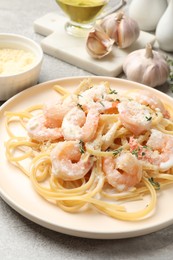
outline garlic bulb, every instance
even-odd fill
[[[153,51],[151,45],[147,44],[146,48],[134,51],[128,55],[123,65],[123,69],[127,77],[127,79],[141,83],[153,87],[163,84],[167,79],[169,75],[169,67],[166,61],[163,56],[159,53],[155,51]]]
[[[107,55],[112,51],[112,47],[114,43],[114,40],[110,39],[106,33],[98,26],[97,26],[94,28],[89,32],[86,44],[86,48],[88,52],[93,58],[97,58],[99,59]]]
[[[116,44],[121,48],[125,48],[130,46],[132,43],[136,41],[139,36],[140,31],[137,22],[127,16],[125,16],[123,12],[119,12],[121,13],[114,13],[106,17],[101,21],[100,25],[108,36],[113,39],[114,39]]]

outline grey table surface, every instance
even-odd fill
[[[173,259],[173,225],[166,228],[160,231],[140,237],[119,240],[97,240],[74,237],[52,231],[38,225],[23,217],[10,207],[0,198],[0,259],[5,260],[16,259],[20,260],[25,259],[76,259],[130,259]],[[0,0],[0,33],[17,33],[28,37],[39,43],[42,38],[42,36],[35,33],[33,29],[33,21],[49,12],[55,11],[60,12],[54,0],[45,0],[41,1],[27,0]],[[63,77],[72,76],[87,76],[92,75],[86,71],[49,56],[45,54],[39,82],[42,82]],[[158,89],[172,96],[169,86],[165,85]]]

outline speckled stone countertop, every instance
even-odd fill
[[[39,260],[58,259],[120,259],[141,259],[146,260],[150,259],[155,260],[173,260],[173,225],[166,228],[160,231],[139,237],[126,239],[108,240],[98,240],[74,237],[55,232],[40,226],[23,217],[10,207],[0,198],[0,259],[5,260],[16,260],[35,259]],[[39,43],[42,38],[42,36],[35,33],[33,29],[33,21],[49,12],[60,11],[57,6],[54,0],[35,1],[33,0],[0,0],[0,33],[17,33],[28,37]],[[86,71],[49,56],[45,54],[40,77],[40,82],[44,82],[50,80],[70,76],[87,76],[92,75]],[[166,85],[158,89],[172,96],[172,94],[168,86]]]

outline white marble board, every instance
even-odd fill
[[[147,43],[154,43],[155,39],[155,35],[145,32],[141,31],[138,40],[132,45],[128,48],[124,49],[121,49],[116,46],[113,47],[113,51],[102,59],[98,60],[91,57],[87,52],[85,47],[86,43],[86,38],[76,37],[69,35],[65,32],[64,26],[67,20],[64,16],[60,16],[59,14],[55,13],[48,13],[34,22],[34,31],[46,37],[41,41],[41,45],[44,52],[45,53],[52,56],[64,61],[73,65],[81,68],[96,75],[109,76],[118,76],[122,71],[122,67],[124,60],[129,53],[137,49],[144,48]]]

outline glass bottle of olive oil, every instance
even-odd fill
[[[83,24],[91,22],[101,11],[103,7],[107,4],[108,1],[104,0],[56,0],[57,3],[64,12],[70,17],[71,21],[75,22],[76,23]]]

